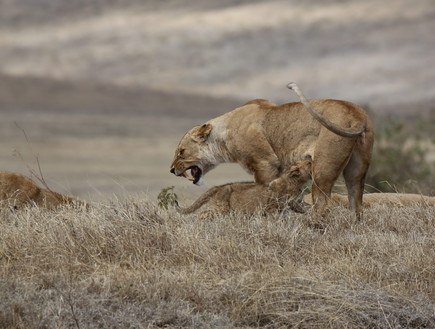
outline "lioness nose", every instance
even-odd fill
[[[175,168],[171,168],[170,171],[170,173],[175,174]]]

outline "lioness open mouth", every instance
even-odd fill
[[[193,182],[193,184],[198,184],[199,180],[200,181],[202,174],[202,172],[200,168],[196,166],[191,166],[182,173],[181,176],[182,176]],[[189,172],[190,170],[190,174],[189,176]]]

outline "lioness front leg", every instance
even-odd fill
[[[238,149],[242,152],[239,156],[239,162],[249,173],[253,174],[256,183],[263,184],[267,184],[279,177],[280,173],[281,162],[267,139],[261,131],[256,131],[258,132],[251,137],[256,140],[251,144],[247,146],[242,144]]]
[[[245,164],[245,166],[249,172],[253,173],[255,182],[261,184],[268,184],[275,179],[279,177],[280,173],[280,162],[277,156],[273,153],[268,155],[261,158],[261,160],[257,160],[252,159],[249,163]]]
[[[254,174],[254,178],[256,183],[263,184],[267,184],[275,179],[279,177],[279,172],[278,167],[272,166],[268,164],[264,164],[259,165],[260,169],[257,169]]]

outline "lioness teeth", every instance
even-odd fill
[[[187,178],[189,181],[193,181],[196,179],[193,176],[189,175],[189,171],[190,172],[188,169],[187,171],[183,172],[180,176]]]

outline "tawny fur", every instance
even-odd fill
[[[84,205],[86,204],[82,201],[77,200],[69,196],[39,187],[33,180],[23,175],[10,172],[0,172],[0,196],[1,208],[8,207],[15,209],[21,209],[26,206],[33,205],[44,208],[53,209],[61,205],[67,204]]]
[[[271,213],[274,212],[280,212],[288,208],[296,212],[305,212],[302,199],[302,186],[310,179],[311,167],[311,161],[307,160],[303,160],[285,171],[280,177],[274,180],[267,185],[251,182],[247,182],[231,183],[211,188],[197,199],[191,206],[184,208],[177,207],[178,212],[185,214],[189,214],[197,210],[207,203],[209,209],[201,213],[198,217],[203,218],[212,217],[216,215],[223,215],[235,212],[245,214],[253,214],[257,212]]]
[[[399,207],[416,205],[423,206],[435,206],[435,197],[433,197],[417,194],[395,193],[368,193],[363,195],[363,207],[368,208],[375,205],[381,205],[381,204],[390,206]],[[347,196],[339,194],[331,193],[331,203],[333,204],[347,207],[349,204]],[[312,195],[308,194],[304,196],[304,201],[308,204],[313,205]]]
[[[371,120],[362,108],[349,102],[329,99],[311,100],[309,104],[319,115],[314,117],[302,103],[298,102],[281,105],[277,105],[267,100],[253,100],[232,111],[210,120],[201,126],[196,126],[186,133],[177,146],[171,168],[171,172],[178,176],[182,176],[196,165],[203,175],[221,163],[236,162],[254,176],[256,183],[267,184],[281,175],[284,168],[303,159],[309,154],[313,160],[313,181],[312,190],[315,201],[314,214],[320,217],[326,215],[332,188],[341,172],[343,172],[352,209],[359,218],[362,213],[362,198],[366,174],[371,160],[373,141],[373,130]],[[342,134],[336,134],[340,126],[343,130]],[[327,118],[328,122],[323,122],[322,118]]]

